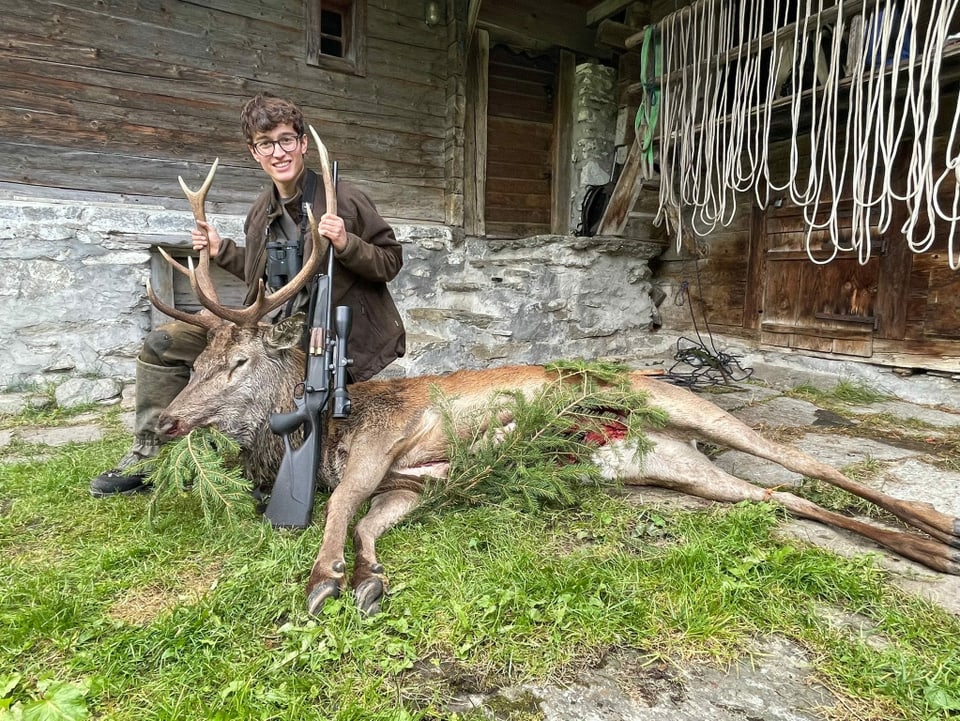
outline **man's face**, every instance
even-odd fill
[[[252,156],[260,165],[266,174],[271,178],[283,197],[292,197],[296,186],[296,182],[304,168],[304,157],[307,151],[307,136],[299,136],[290,124],[281,124],[266,132],[256,134],[253,139],[253,143],[249,148]]]

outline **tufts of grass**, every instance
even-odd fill
[[[786,392],[788,396],[805,400],[833,409],[837,408],[838,404],[867,405],[889,400],[890,396],[881,393],[861,383],[841,379],[831,390],[823,390],[809,384],[801,384]]]
[[[7,429],[28,426],[52,427],[59,425],[70,419],[102,408],[98,403],[81,404],[70,408],[64,408],[57,406],[51,397],[51,402],[25,408],[20,412],[14,415],[0,415],[0,429]]]
[[[445,702],[465,688],[480,691],[523,680],[560,681],[615,648],[637,649],[653,661],[707,658],[724,663],[742,654],[756,635],[780,633],[805,647],[821,679],[840,695],[852,718],[949,719],[960,703],[960,620],[923,601],[895,591],[869,558],[849,559],[774,538],[782,514],[767,504],[743,504],[698,513],[643,510],[598,488],[587,488],[572,507],[530,509],[486,502],[445,513],[421,514],[385,535],[377,547],[393,583],[380,615],[364,619],[348,596],[326,604],[317,619],[304,613],[303,585],[321,538],[322,527],[289,534],[242,513],[234,524],[208,524],[196,498],[176,496],[175,509],[148,521],[149,497],[94,499],[87,494],[87,482],[126,450],[130,439],[117,434],[103,441],[56,449],[48,460],[0,465],[0,551],[4,560],[4,581],[0,586],[0,714],[26,718],[43,704],[61,700],[74,716],[153,721],[179,719],[453,719]],[[868,619],[872,638],[832,619],[823,608]]]

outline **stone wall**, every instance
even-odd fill
[[[648,333],[652,311],[647,260],[660,246],[565,236],[541,236],[515,241],[493,241],[458,237],[449,227],[395,225],[404,248],[406,266],[392,287],[409,333],[408,356],[387,372],[415,374],[517,362],[540,362],[563,357],[629,357],[641,353],[651,342]],[[150,304],[144,293],[156,245],[186,247],[193,220],[189,213],[126,204],[60,202],[0,197],[0,313],[0,389],[62,383],[72,377],[97,377],[131,381],[141,340],[150,327]],[[211,216],[223,235],[239,236],[243,218],[233,216]]]
[[[145,206],[129,206],[121,204],[0,198],[0,263],[5,270],[0,276],[0,336],[5,340],[0,348],[0,387],[42,386],[76,376],[132,378],[135,359],[150,321],[150,304],[143,292],[151,264],[151,245],[158,242],[183,242],[191,223],[189,215]]]
[[[618,114],[616,86],[616,69],[594,63],[586,63],[576,66],[574,84],[575,122],[572,130],[574,194],[571,205],[570,229],[576,229],[580,225],[583,200],[588,186],[605,184],[611,180],[616,154],[615,140]]]
[[[457,243],[447,229],[417,229],[405,233],[405,267],[393,286],[407,326],[411,351],[397,366],[411,373],[446,371],[460,367],[481,367],[511,363],[539,363],[560,358],[630,358],[642,353],[654,343],[649,334],[652,312],[650,273],[647,258],[661,250],[658,245],[565,236],[538,236],[512,241],[469,238]]]

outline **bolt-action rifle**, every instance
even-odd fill
[[[352,323],[352,309],[348,306],[339,306],[331,313],[334,260],[334,250],[331,242],[328,249],[327,272],[314,277],[309,308],[309,335],[306,350],[306,369],[301,397],[294,398],[295,408],[292,412],[272,415],[269,424],[275,434],[283,436],[285,450],[265,514],[273,527],[304,528],[310,525],[314,501],[315,486],[327,416],[341,420],[349,415],[351,403],[347,389],[347,367],[353,363],[347,356],[347,341]],[[291,434],[302,428],[302,440],[296,448],[291,441]],[[316,228],[312,210],[307,206],[311,227]],[[336,186],[337,166],[333,163],[334,188]],[[320,242],[320,237],[315,237],[312,242]]]

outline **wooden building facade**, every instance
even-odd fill
[[[888,364],[956,371],[960,360],[960,274],[948,265],[950,223],[938,219],[932,244],[914,253],[900,236],[901,216],[872,237],[873,253],[864,263],[853,250],[842,250],[828,263],[809,253],[803,210],[782,197],[757,200],[754,192],[741,192],[737,209],[703,235],[690,234],[680,248],[651,220],[662,211],[662,162],[707,176],[712,170],[684,160],[690,149],[662,157],[656,137],[644,172],[635,118],[650,88],[668,89],[670,77],[642,77],[644,28],[661,32],[665,21],[687,9],[687,25],[707,24],[698,8],[723,6],[745,18],[754,4],[649,0],[152,0],[40,1],[7,6],[0,35],[0,198],[23,195],[67,201],[185,208],[176,178],[200,178],[214,158],[221,158],[210,210],[241,215],[264,181],[239,136],[239,111],[246,98],[265,90],[297,100],[348,178],[367,190],[385,216],[396,222],[447,226],[470,237],[509,238],[574,232],[572,200],[583,189],[572,168],[575,67],[589,62],[616,68],[620,121],[610,163],[617,181],[598,233],[649,248],[651,238],[663,243],[664,253],[651,263],[655,281],[671,299],[685,287],[715,330],[766,347]],[[786,168],[807,142],[790,122],[790,107],[783,101],[773,120],[768,153],[770,168]],[[924,81],[953,117],[960,54],[952,34],[938,77]],[[782,1],[783,17],[766,18],[756,49],[767,48],[797,27],[798,2]],[[685,332],[691,318],[665,304],[663,332]],[[942,120],[931,137],[943,157],[952,142],[950,123]],[[691,51],[707,64],[719,56],[703,43]],[[842,187],[830,201],[843,211],[851,194]],[[681,204],[674,231],[689,222],[690,204]],[[944,206],[952,202],[952,188],[940,186]],[[837,26],[837,14],[822,17],[823,26]],[[895,91],[884,102],[901,102]]]
[[[211,200],[218,211],[244,213],[261,181],[240,135],[239,112],[245,100],[262,90],[289,97],[299,102],[341,165],[343,173],[361,183],[392,217],[444,223],[448,170],[445,165],[452,144],[447,23],[427,25],[423,2],[369,3],[364,0],[330,3],[330,14],[343,22],[332,30],[350,43],[346,51],[334,44],[326,58],[321,51],[320,14],[327,18],[327,3],[319,0],[217,0],[196,3],[173,0],[102,0],[95,2],[21,3],[5,8],[0,47],[4,60],[0,69],[0,149],[4,157],[0,187],[19,184],[77,197],[119,197],[134,203],[180,204],[177,176],[202,177],[203,169],[219,156],[221,163]],[[355,11],[357,30],[350,26]]]

